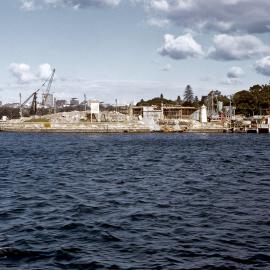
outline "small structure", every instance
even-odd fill
[[[79,106],[79,102],[78,98],[71,98],[70,102],[70,106]]]
[[[8,118],[7,116],[2,116],[2,117],[1,121],[4,122],[5,122],[9,119]]]
[[[164,119],[190,119],[191,115],[197,110],[195,107],[189,107],[178,105],[164,105],[163,107],[162,105],[163,115]]]
[[[144,118],[152,118],[157,121],[157,120],[184,119],[190,119],[191,115],[197,110],[195,107],[186,107],[178,105],[161,105],[160,107],[156,106],[133,106],[132,109],[132,115],[138,117],[140,116]]]
[[[42,105],[47,108],[51,108],[54,107],[54,99],[53,94],[42,94]]]
[[[59,108],[64,108],[66,106],[67,102],[66,100],[56,100],[56,107]]]
[[[207,123],[207,108],[204,104],[201,108],[200,117],[200,122],[203,123]]]
[[[93,115],[94,117],[97,121],[100,121],[100,102],[96,100],[90,100],[86,102],[88,103],[87,104],[90,108],[90,117],[92,123],[93,120]]]

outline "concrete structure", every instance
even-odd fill
[[[207,123],[207,108],[204,104],[201,108],[200,117],[200,122],[203,123]]]
[[[150,116],[156,120],[171,119],[190,119],[191,115],[197,110],[195,107],[186,107],[178,105],[162,105],[161,107],[155,106],[136,106],[132,107],[132,115],[137,117],[140,116],[144,118],[145,117],[149,118]]]
[[[188,107],[177,105],[164,105],[163,107],[162,105],[163,115],[164,119],[190,119],[192,114],[197,110],[195,107]]]
[[[63,108],[67,105],[67,101],[65,100],[56,100],[56,107],[59,108]]]
[[[53,94],[42,94],[42,105],[47,108],[51,108],[54,107],[54,98]]]
[[[71,98],[70,102],[70,106],[78,106],[79,104],[79,102],[78,98]]]
[[[2,117],[1,121],[4,122],[6,122],[8,120],[7,116],[2,116]]]

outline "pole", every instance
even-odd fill
[[[86,94],[84,94],[84,98],[85,106],[85,112],[87,109],[87,101]]]
[[[232,99],[230,95],[230,127],[231,129],[232,119]]]
[[[54,96],[54,114],[56,114],[57,110],[56,98]]]
[[[22,97],[21,93],[19,93],[20,105],[20,110],[19,115],[20,113],[20,117],[21,119],[23,115],[22,114]]]
[[[118,123],[118,113],[117,115],[118,111],[118,103],[117,99],[115,99],[116,107],[116,119]]]
[[[90,110],[91,120],[91,124],[92,122],[92,103],[90,103]],[[91,102],[91,101],[90,100],[90,102]]]

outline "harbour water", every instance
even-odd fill
[[[55,134],[30,134],[0,133],[0,269],[38,270],[81,269],[127,269],[132,270],[157,269],[270,269],[270,135],[238,134],[153,134],[109,135]]]

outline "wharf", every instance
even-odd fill
[[[34,122],[33,123],[29,122],[29,123],[24,122],[22,123],[10,123],[0,124],[0,131],[5,132],[25,132],[48,133],[143,133],[152,131],[148,127],[140,123],[52,123],[42,122],[38,123]]]

